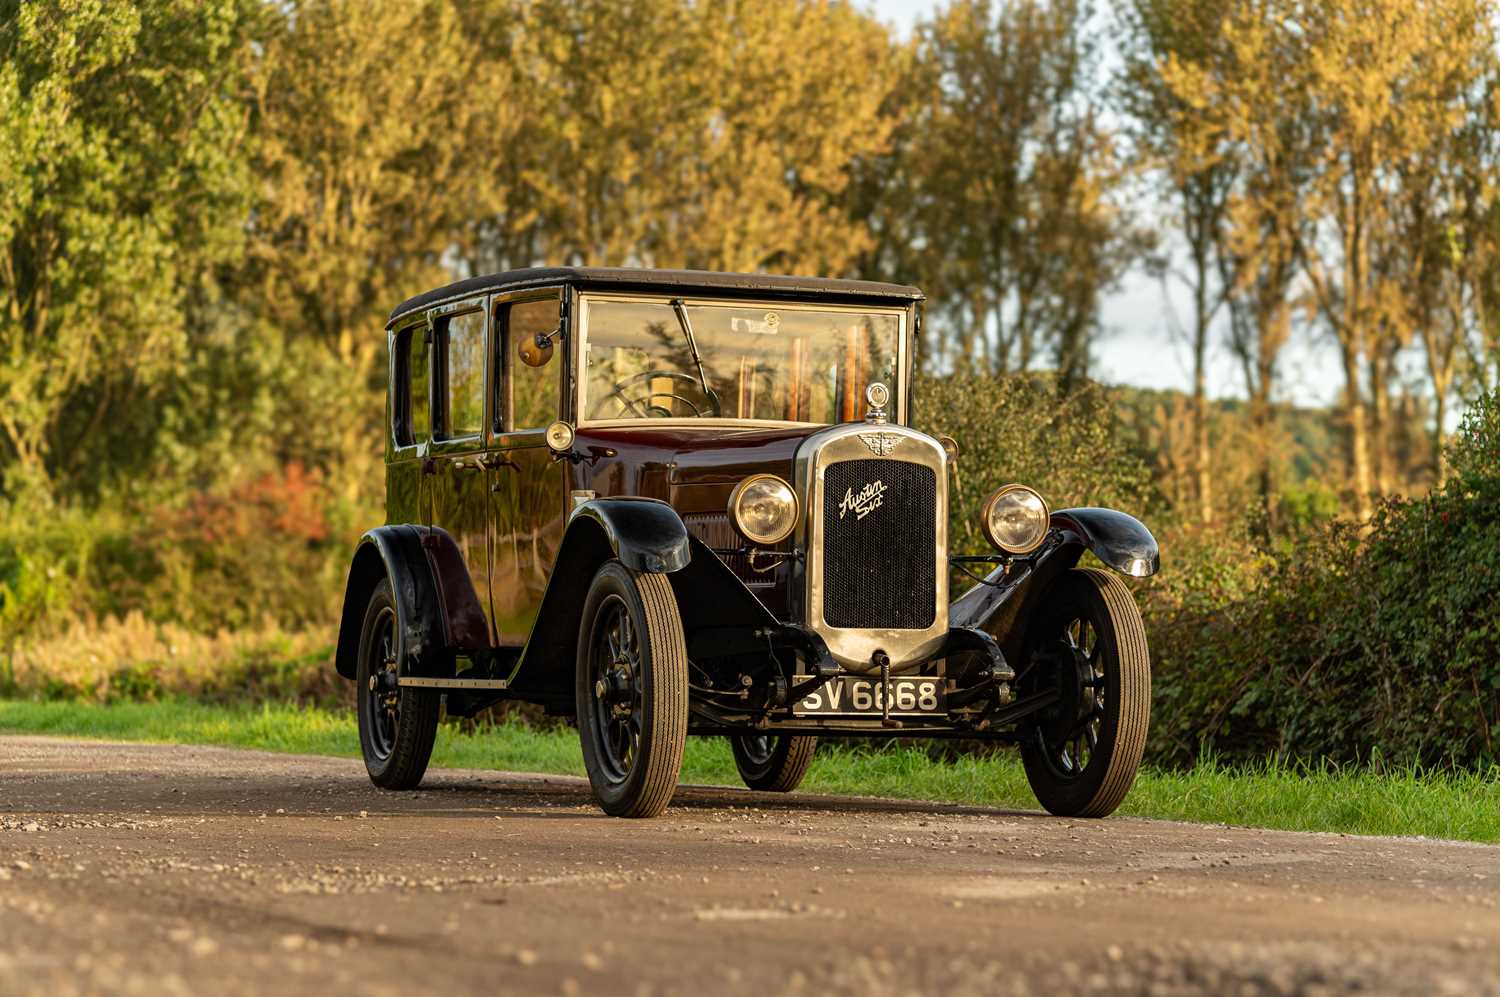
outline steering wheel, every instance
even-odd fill
[[[681,372],[650,369],[633,375],[613,384],[611,391],[590,407],[590,418],[598,417],[600,408],[611,399],[618,399],[622,413],[628,412],[640,418],[655,417],[669,418],[672,414],[671,409],[653,403],[653,399],[660,398],[679,401],[692,410],[694,417],[703,417],[703,409],[690,398],[671,390],[658,390],[649,388],[649,381],[661,378],[685,382],[706,398],[713,417],[722,416],[719,399],[712,389],[708,389],[695,377]],[[646,393],[638,394],[632,391],[637,382],[648,381]]]

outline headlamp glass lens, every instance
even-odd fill
[[[732,512],[740,531],[751,541],[767,544],[778,542],[789,534],[795,526],[797,503],[792,489],[784,480],[771,476],[761,476],[747,482],[737,491]]]
[[[1008,552],[1025,552],[1035,547],[1045,535],[1048,524],[1048,510],[1040,495],[1027,488],[1015,488],[1004,492],[990,503],[988,514],[988,532],[993,541]]]

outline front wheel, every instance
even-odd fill
[[[666,575],[633,571],[615,559],[605,563],[594,576],[584,606],[577,653],[576,710],[585,766],[597,800],[607,814],[624,817],[652,817],[664,812],[675,790],[684,753],[688,718],[688,668],[684,634],[674,595]]]
[[[357,718],[362,753],[370,779],[378,787],[395,790],[415,788],[423,778],[433,747],[441,709],[440,694],[433,690],[404,687],[398,684],[401,655],[400,627],[389,579],[382,581],[372,593],[362,625],[356,675]]]
[[[1022,696],[1057,690],[1058,702],[1021,731],[1020,750],[1030,785],[1044,809],[1061,817],[1103,817],[1113,812],[1124,799],[1133,782],[1143,754],[1149,721],[1151,689],[1149,653],[1143,624],[1132,594],[1117,577],[1095,569],[1075,569],[1062,576],[1050,591],[1028,634],[1029,663],[1019,683]]]
[[[817,745],[817,737],[803,736],[758,734],[754,735],[736,735],[729,738],[736,766],[747,787],[754,790],[777,792],[792,792],[801,783],[812,761]]]

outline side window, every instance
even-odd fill
[[[496,407],[500,430],[523,430],[544,428],[559,417],[560,370],[566,364],[560,341],[554,340],[554,356],[541,366],[530,366],[520,360],[519,345],[554,332],[559,324],[559,300],[556,295],[546,298],[513,303],[503,308],[506,333],[502,369],[508,370],[509,392],[508,404]],[[508,411],[509,419],[499,419],[499,414]]]
[[[396,400],[393,413],[395,422],[394,431],[398,445],[407,446],[427,441],[430,429],[430,401],[429,397],[430,369],[427,331],[424,324],[402,330],[396,337]]]
[[[440,322],[439,361],[444,387],[443,436],[450,439],[479,435],[483,429],[484,393],[484,315],[481,310],[452,316]]]

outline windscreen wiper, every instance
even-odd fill
[[[684,301],[680,298],[671,300],[671,305],[682,329],[689,347],[691,356],[696,368],[702,391],[711,404],[714,416],[719,417],[723,414],[717,394],[709,387],[690,321],[687,315]]]

